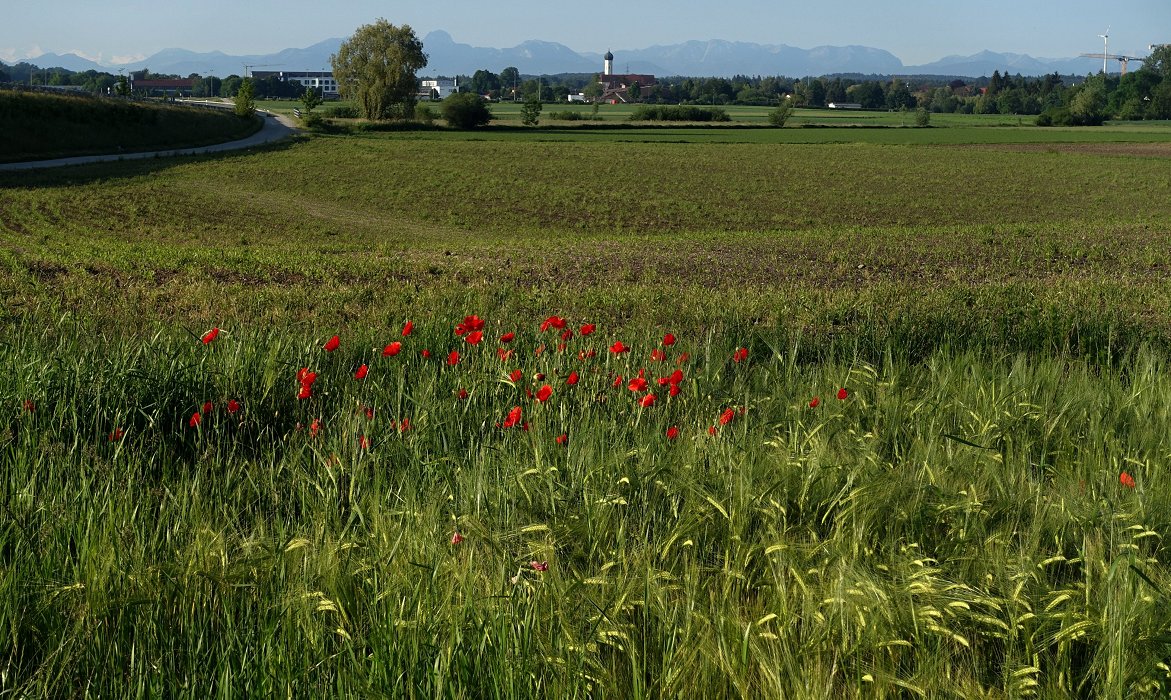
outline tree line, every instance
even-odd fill
[[[669,77],[632,91],[632,98],[647,104],[776,105],[788,95],[790,105],[816,108],[842,102],[855,103],[866,109],[910,110],[923,109],[933,112],[1020,115],[1041,115],[1040,123],[1100,123],[1107,119],[1171,119],[1171,46],[1156,47],[1141,68],[1123,76],[1101,73],[1083,78],[1053,74],[1040,77],[1013,76],[995,71],[991,77],[968,79],[914,76],[910,77],[838,76],[791,78],[783,76]],[[484,68],[471,74],[454,76],[462,90],[494,100],[565,102],[569,94],[588,93],[600,77],[595,74],[565,74],[550,76],[525,76],[511,65],[496,73]],[[112,93],[120,76],[98,71],[73,72],[62,68],[43,69],[23,61],[10,67],[0,63],[0,82],[80,86],[89,92]],[[192,74],[187,77],[195,80],[192,96],[234,97],[244,79],[235,74],[222,78]],[[252,79],[256,98],[299,98],[305,90],[301,85],[272,77]],[[135,78],[181,78],[175,75],[156,75],[142,70]]]
[[[195,73],[186,75],[155,73],[147,69],[132,72],[126,75],[93,70],[73,71],[59,67],[44,68],[25,62],[19,62],[10,66],[0,62],[0,84],[9,83],[37,86],[51,86],[56,87],[75,86],[96,94],[117,94],[117,85],[126,78],[133,80],[147,80],[188,79],[193,81],[191,96],[198,97],[215,96],[229,98],[235,97],[245,78],[235,74],[223,78]],[[257,98],[300,98],[305,88],[296,82],[285,82],[274,76],[263,78],[252,78],[254,92]]]

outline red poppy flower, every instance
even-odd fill
[[[678,384],[671,384],[669,388],[669,395],[672,397],[677,396],[680,392],[680,388]]]
[[[726,425],[734,419],[736,414],[735,410],[731,408],[726,408],[722,413],[719,418],[720,425]]]
[[[678,357],[677,361],[677,365],[681,366],[682,365],[689,361],[690,357],[689,353],[685,352]]]
[[[817,408],[820,404],[820,399],[817,395],[810,400],[808,404],[810,408]]]
[[[660,362],[666,360],[666,354],[662,349],[656,348],[651,351],[650,356],[650,360],[653,362]]]
[[[579,376],[577,371],[571,371],[566,380],[566,384],[572,386],[576,385],[579,380]]]
[[[35,412],[36,405],[34,401],[30,399],[25,399],[22,403],[22,407],[24,411],[30,413]]]
[[[1123,471],[1120,475],[1120,483],[1124,486],[1131,489],[1135,488],[1136,483],[1133,477],[1127,472]]]
[[[715,425],[711,425],[708,429],[708,434],[713,436],[717,434],[717,429]]]
[[[543,332],[551,328],[558,330],[564,329],[566,325],[566,320],[559,316],[554,315],[549,317],[541,324],[540,329]]]
[[[671,333],[666,333],[663,338],[662,343],[663,347],[669,347],[674,345],[676,341],[675,336]]]
[[[614,354],[620,354],[629,351],[629,348],[620,341],[616,341],[609,349],[610,352]]]
[[[596,351],[592,348],[590,348],[585,351],[583,359],[587,359],[596,357]]]
[[[568,435],[565,433],[563,433],[555,438],[555,442],[560,445],[565,445],[568,440]]]
[[[648,381],[642,376],[633,378],[628,384],[627,387],[630,391],[637,392],[645,391],[648,387]]]
[[[548,569],[548,563],[546,562],[531,561],[530,564],[533,570],[537,572],[546,572]]]
[[[670,375],[669,379],[669,383],[673,385],[680,384],[684,379],[684,375],[681,370],[677,369]]]
[[[411,423],[409,418],[404,417],[399,423],[398,427],[399,433],[405,433],[411,429]]]
[[[734,353],[732,358],[735,363],[739,363],[748,358],[748,352],[746,348],[742,347],[737,349]]]
[[[234,399],[230,399],[227,404],[226,409],[230,415],[236,414],[240,409],[240,403]]]
[[[668,440],[674,440],[678,438],[680,433],[679,429],[675,426],[670,426],[666,432],[666,436]]]
[[[205,333],[201,338],[202,344],[207,345],[214,341],[218,336],[221,330],[217,327],[213,327],[213,328]]]
[[[594,333],[596,329],[596,324],[585,324],[580,327],[579,331],[580,335],[584,337],[590,335]]]
[[[567,341],[573,338],[573,331],[567,327],[562,333],[560,337],[562,341]]]
[[[515,355],[514,351],[510,349],[506,350],[505,348],[498,348],[497,352],[499,359],[503,362],[507,361]]]
[[[364,379],[368,373],[368,368],[367,364],[362,364],[355,373],[355,379],[360,380]]]
[[[455,531],[452,536],[450,541],[451,545],[458,545],[464,541],[465,537],[461,535],[458,531]]]
[[[340,340],[338,335],[334,335],[327,341],[323,347],[324,350],[328,352],[333,352],[338,348],[340,344]]]
[[[206,401],[202,406],[202,413],[209,414],[213,411],[214,407],[213,403],[210,401]]]
[[[191,416],[188,422],[189,427],[194,428],[198,427],[201,423],[202,419],[202,414],[199,412],[194,412]]]
[[[369,441],[365,435],[360,435],[358,438],[359,447],[364,450],[369,448]]]
[[[545,345],[543,344],[534,349],[534,356],[540,356],[545,350]]]
[[[312,384],[316,378],[316,373],[310,371],[306,368],[302,367],[297,374],[297,381],[302,384]]]
[[[645,408],[651,407],[655,404],[656,398],[656,394],[646,394],[639,402],[640,407]]]
[[[510,343],[515,339],[515,335],[512,331],[501,336],[500,341],[502,343]]]
[[[320,419],[321,418],[314,418],[310,425],[309,430],[310,437],[316,437],[320,430],[322,425]]]
[[[367,420],[372,420],[374,416],[374,408],[367,406],[363,406],[363,413]]]
[[[553,391],[550,385],[545,384],[536,392],[535,399],[537,402],[542,403],[548,400],[552,396]]]
[[[847,399],[849,395],[847,389],[841,387],[836,394],[838,400],[843,400]]]
[[[398,340],[386,345],[381,354],[385,357],[395,356],[401,351],[402,343]]]
[[[520,381],[523,377],[523,371],[520,369],[516,369],[509,373],[509,378],[511,382],[516,383]]]
[[[114,442],[122,439],[124,435],[124,431],[121,427],[116,427],[110,434],[108,438],[108,442]]]
[[[297,398],[302,400],[310,398],[312,394],[311,391],[311,385],[306,384],[302,384],[298,392]]]
[[[472,332],[481,331],[485,325],[483,320],[475,315],[464,316],[463,321],[456,326],[455,333],[461,336]]]
[[[431,353],[429,349],[423,349],[420,353],[421,357],[425,359],[429,359],[431,357]]]
[[[536,381],[542,381],[545,379],[545,375],[541,372],[537,372],[534,377]]]
[[[401,335],[405,337],[409,336],[412,332],[414,325],[412,321],[408,320],[405,324],[402,330]]]
[[[465,400],[469,397],[469,392],[464,388],[460,388],[457,393],[458,398],[461,400]]]
[[[474,345],[478,345],[482,340],[484,334],[480,331],[474,331],[469,333],[468,333],[465,339],[469,344]]]
[[[520,406],[516,406],[510,410],[503,424],[504,429],[511,428],[519,424],[522,418],[522,409]]]
[[[621,386],[623,382],[623,377],[620,375],[616,375],[612,385],[615,389]]]
[[[567,343],[563,342],[559,342],[557,346],[557,351],[560,352],[564,352],[567,348]]]
[[[447,358],[447,365],[452,366],[457,365],[460,359],[460,353],[456,350],[452,350],[449,354]]]

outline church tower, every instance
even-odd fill
[[[608,76],[613,75],[613,63],[614,57],[612,53],[608,50],[604,57],[604,75]]]

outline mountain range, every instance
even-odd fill
[[[998,70],[1003,73],[1037,76],[1056,72],[1065,75],[1084,75],[1101,69],[1095,58],[1037,58],[1026,55],[985,51],[969,56],[949,56],[925,65],[906,65],[889,51],[865,46],[823,46],[806,49],[790,46],[711,40],[615,51],[615,72],[676,76],[780,75],[797,77],[837,74],[890,75],[987,76]],[[76,71],[121,69],[132,71],[148,68],[154,73],[215,75],[244,74],[245,66],[288,71],[328,71],[330,55],[336,53],[343,39],[334,37],[304,48],[290,48],[273,54],[229,55],[218,51],[202,53],[176,48],[163,50],[142,61],[118,66],[103,66],[73,54],[48,54],[24,60],[44,68],[60,67]],[[524,75],[600,72],[603,62],[601,53],[581,53],[555,42],[529,40],[510,48],[487,48],[458,43],[445,31],[432,31],[422,39],[429,61],[422,75],[470,75],[480,68],[496,72],[513,65]]]

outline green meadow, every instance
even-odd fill
[[[803,128],[801,110],[787,128],[638,126],[605,109],[607,121],[523,128],[505,123],[477,132],[351,130],[247,152],[0,174],[0,692],[17,697],[146,697],[969,698],[1164,697],[1171,689],[1171,568],[1161,542],[1171,532],[1168,351],[1171,346],[1171,132],[1165,124],[1046,130],[983,119],[902,129],[901,115],[849,115],[877,128]]]

